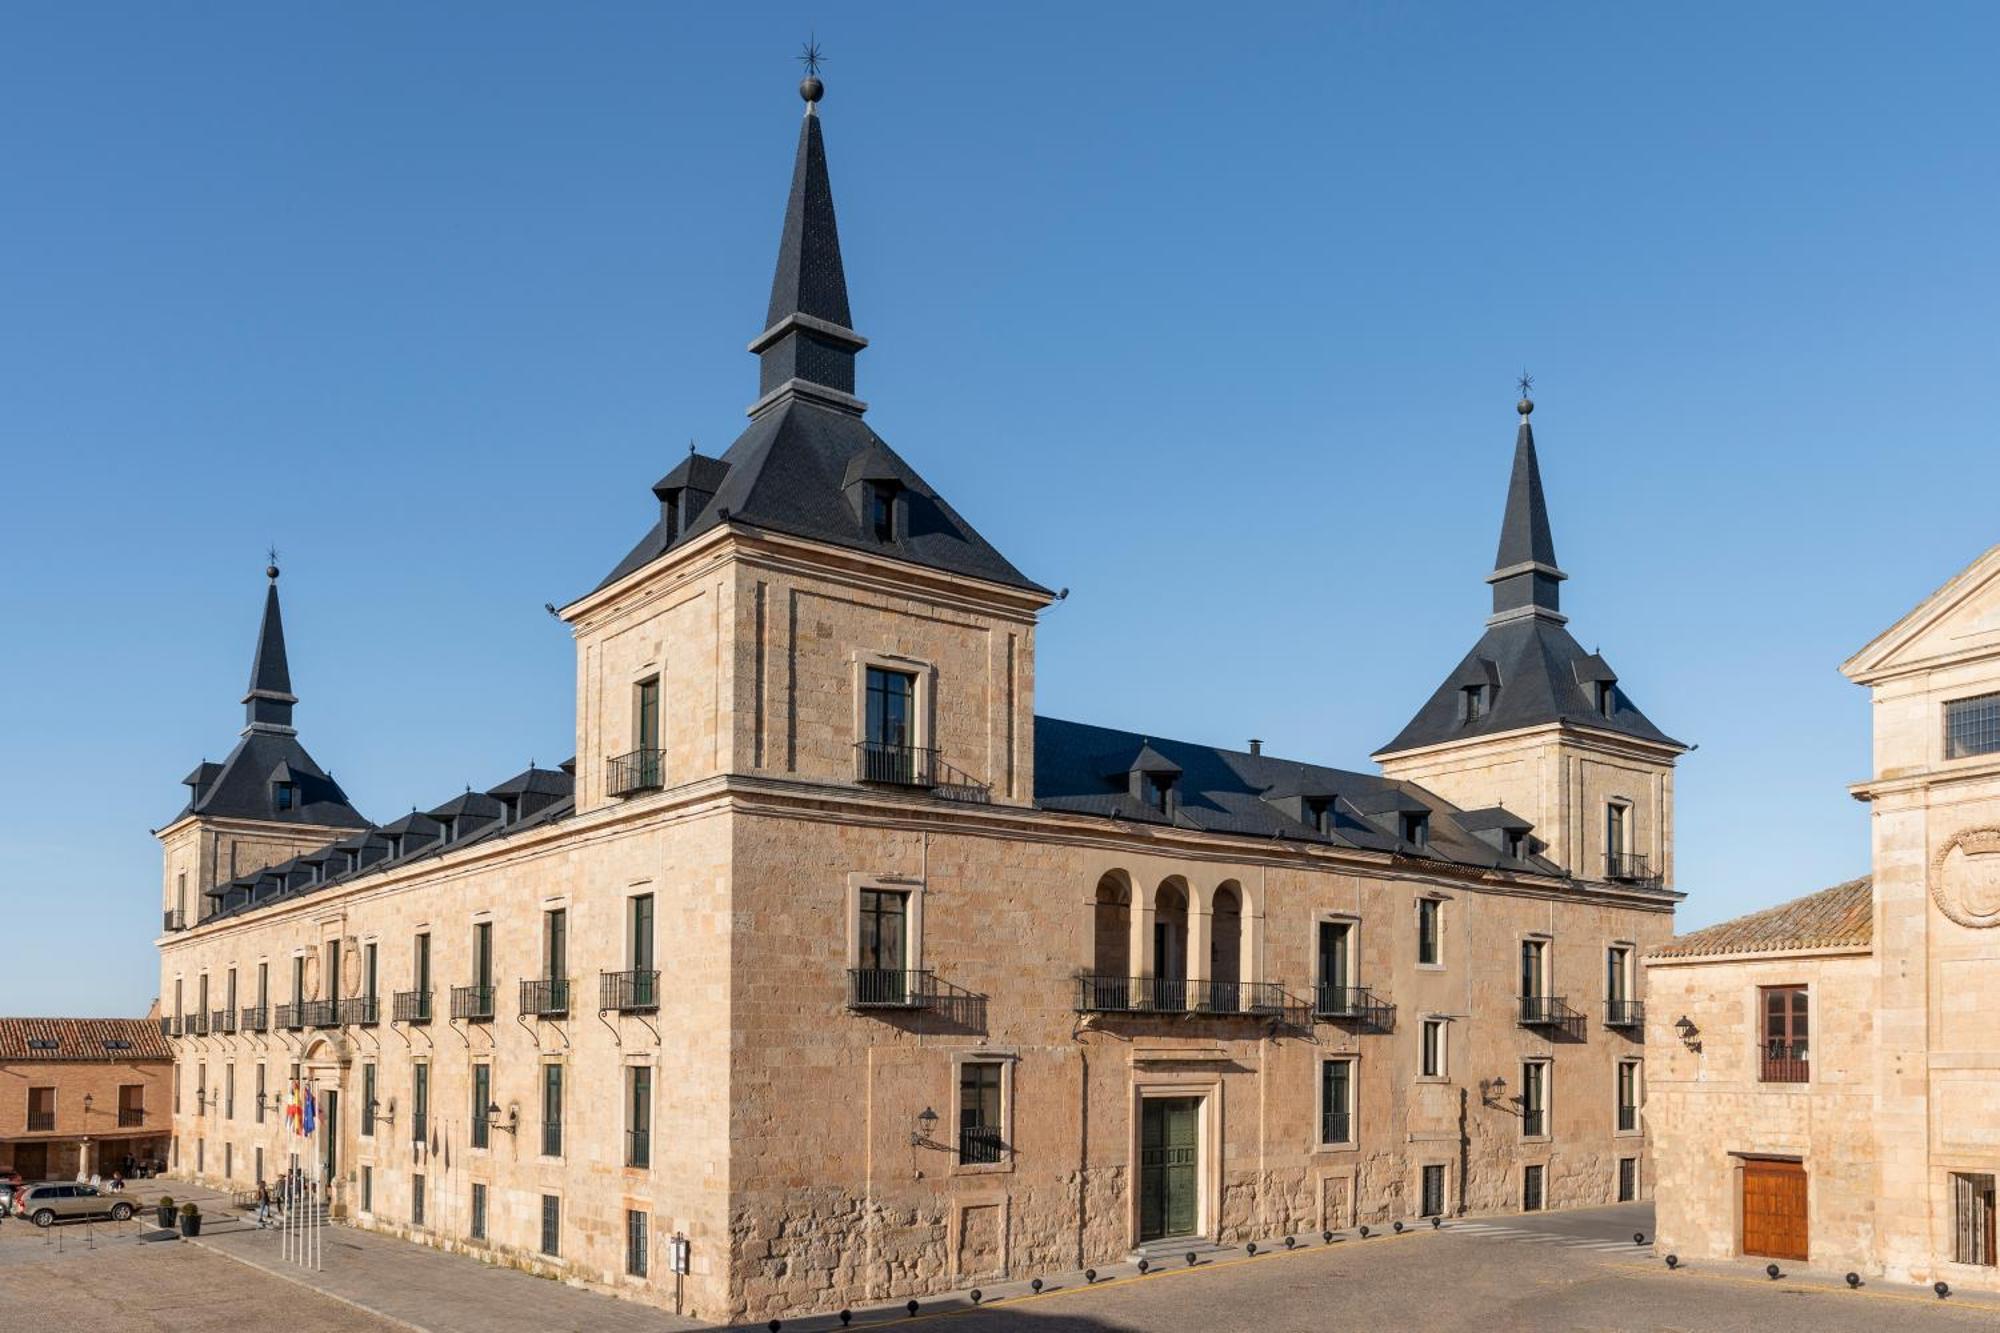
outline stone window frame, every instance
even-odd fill
[[[1521,1131],[1518,1142],[1529,1144],[1548,1144],[1554,1142],[1554,1058],[1548,1055],[1523,1055],[1520,1062],[1522,1067],[1522,1084],[1520,1097],[1521,1117]],[[1541,1069],[1541,1110],[1544,1131],[1536,1135],[1527,1133],[1527,1095],[1528,1079],[1525,1071],[1531,1066]]]
[[[1441,972],[1447,970],[1446,957],[1446,906],[1451,900],[1449,895],[1435,891],[1427,891],[1418,894],[1414,901],[1412,922],[1415,938],[1412,955],[1415,968],[1424,971]],[[1426,962],[1422,960],[1422,915],[1425,903],[1435,903],[1434,961]]]
[[[1321,967],[1320,934],[1324,924],[1344,924],[1348,926],[1345,948],[1346,983],[1350,988],[1362,985],[1358,977],[1363,919],[1358,912],[1344,909],[1324,909],[1315,912],[1311,925],[1312,933],[1308,941],[1315,989],[1328,984]]]
[[[540,1163],[561,1164],[567,1162],[573,1139],[570,1111],[573,1100],[572,1080],[565,1060],[559,1055],[545,1055],[536,1062],[535,1095],[537,1112],[535,1161]],[[546,1142],[547,1070],[552,1067],[562,1070],[559,1079],[561,1104],[560,1111],[561,1152],[550,1156],[541,1150]]]
[[[1444,1157],[1431,1158],[1419,1157],[1411,1162],[1410,1169],[1414,1176],[1410,1197],[1417,1200],[1419,1215],[1429,1215],[1423,1213],[1423,1183],[1426,1170],[1437,1169],[1441,1174],[1442,1188],[1440,1193],[1438,1217],[1449,1217],[1453,1210],[1453,1159]]]
[[[861,893],[865,889],[906,894],[905,925],[905,972],[924,971],[923,930],[925,881],[917,877],[892,874],[857,872],[847,874],[845,898],[846,940],[846,968],[851,972],[860,966],[861,938]]]
[[[651,1175],[657,1160],[659,1109],[662,1082],[660,1066],[651,1052],[626,1056],[620,1063],[619,1092],[620,1143],[618,1159],[620,1172],[644,1176]],[[629,1163],[629,1149],[623,1141],[624,1135],[630,1132],[631,1088],[631,1069],[643,1068],[649,1071],[649,1095],[647,1105],[648,1160],[646,1166],[634,1166]]]
[[[1620,1139],[1637,1139],[1644,1137],[1643,1112],[1646,1102],[1646,1089],[1643,1057],[1634,1056],[1619,1056],[1614,1064],[1613,1095],[1613,1137]],[[1620,1108],[1619,1099],[1619,1074],[1627,1065],[1633,1069],[1634,1111],[1633,1126],[1630,1130],[1617,1128],[1617,1115]]]
[[[1313,1064],[1315,1083],[1313,1098],[1315,1117],[1314,1149],[1315,1154],[1358,1153],[1360,1145],[1358,1118],[1360,1057],[1359,1052],[1337,1052],[1320,1057]],[[1347,1095],[1348,1137],[1340,1142],[1326,1142],[1323,1137],[1324,1115],[1327,1108],[1322,1104],[1325,1086],[1324,1066],[1331,1063],[1348,1064]]]
[[[1413,1081],[1420,1083],[1443,1084],[1450,1082],[1451,1051],[1450,1017],[1439,1013],[1421,1016],[1419,1030],[1418,1071]],[[1428,1034],[1434,1026],[1438,1033],[1438,1050],[1437,1073],[1423,1073],[1428,1046]]]
[[[1614,1156],[1613,1171],[1613,1193],[1615,1202],[1638,1202],[1641,1198],[1643,1187],[1643,1154],[1636,1153],[1622,1154]],[[1625,1162],[1631,1162],[1632,1180],[1631,1199],[1622,1199],[1618,1197],[1623,1169]]]
[[[356,1125],[356,1140],[372,1143],[376,1136],[379,1112],[370,1108],[370,1101],[378,1101],[381,1084],[381,1065],[379,1059],[362,1060],[359,1075],[361,1105],[357,1108]]]
[[[1634,1002],[1638,975],[1637,961],[1638,949],[1635,941],[1627,938],[1614,938],[1605,941],[1603,952],[1606,965],[1600,977],[1605,993],[1601,998],[1607,1005],[1615,999],[1610,993],[1610,962],[1612,953],[1623,950],[1624,955],[1621,970],[1623,981],[1623,1001],[1629,1003]]]
[[[1548,1164],[1542,1160],[1521,1162],[1519,1177],[1519,1204],[1521,1213],[1550,1211],[1550,1204],[1548,1190]],[[1539,1172],[1538,1185],[1538,1195],[1535,1205],[1531,1210],[1528,1205],[1528,1183],[1531,1172]]]
[[[231,1121],[235,1121],[235,1083],[236,1061],[231,1058],[225,1060],[223,1068],[223,1119]]]
[[[919,751],[935,749],[934,717],[939,671],[935,662],[905,655],[858,649],[850,657],[852,740],[858,746],[866,741],[867,671],[872,668],[913,676],[914,680],[912,748]]]
[[[1519,933],[1517,937],[1515,982],[1518,989],[1521,981],[1520,966],[1529,945],[1539,945],[1539,967],[1541,991],[1534,997],[1519,995],[1519,999],[1554,997],[1557,993],[1555,971],[1555,937],[1550,931],[1528,930]]]
[[[952,1052],[945,1104],[951,1108],[949,1120],[951,1140],[945,1145],[951,1156],[950,1176],[964,1176],[1012,1173],[1015,1169],[1016,1155],[1014,1140],[1015,1108],[1015,1071],[1020,1059],[1017,1049],[1010,1047],[974,1047]],[[995,1163],[964,1163],[960,1161],[957,1140],[961,1069],[968,1064],[994,1064],[1000,1066],[1001,1109],[1000,1114],[1001,1160]]]
[[[466,1066],[468,1095],[478,1087],[476,1069],[483,1065],[486,1070],[487,1106],[498,1106],[495,1090],[493,1049],[477,1053],[481,1058],[470,1059]],[[485,1144],[475,1142],[469,1124],[464,1151],[482,1158],[489,1156],[493,1149],[494,1132],[501,1127],[489,1117],[486,1107],[475,1107],[478,1119],[485,1123]]]

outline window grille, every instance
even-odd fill
[[[541,1252],[550,1256],[560,1256],[560,1201],[557,1196],[543,1195],[541,1199]]]
[[[2000,692],[1947,702],[1945,706],[1945,733],[1946,757],[1952,759],[2000,751]]]
[[[1995,1224],[1996,1204],[1995,1176],[1991,1174],[1954,1173],[1952,1177],[1954,1208],[1954,1262],[1982,1266],[1996,1266]]]

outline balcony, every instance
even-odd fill
[[[1618,1000],[1607,1000],[1604,1023],[1607,1028],[1622,1029],[1642,1029],[1644,1025],[1644,1001]]]
[[[472,1022],[490,1022],[494,1016],[494,988],[490,986],[464,986],[450,988],[451,1019]]]
[[[931,1006],[936,993],[934,974],[929,971],[866,969],[849,969],[848,1007],[852,1009],[921,1009]]]
[[[1524,1027],[1570,1027],[1578,1023],[1583,1017],[1581,1013],[1569,1007],[1563,996],[1524,996],[1519,999],[1518,1025]]]
[[[1078,976],[1077,1011],[1087,1013],[1134,1013],[1189,1014],[1209,1016],[1271,1016],[1288,1008],[1288,999],[1279,983],[1188,980],[1179,978]]]
[[[553,978],[525,980],[520,982],[519,1006],[522,1015],[543,1018],[566,1017],[569,1011],[570,983],[568,978]]]
[[[658,790],[663,787],[664,753],[662,749],[653,748],[637,750],[607,759],[606,791],[609,795],[622,797],[635,795],[641,792]]]
[[[28,1110],[27,1115],[27,1122],[26,1127],[29,1132],[49,1132],[55,1130],[55,1114],[53,1110]]]
[[[197,1011],[184,1014],[182,1023],[183,1031],[190,1036],[208,1036],[208,1013]]]
[[[1809,1054],[1807,1042],[1790,1043],[1772,1042],[1766,1044],[1761,1051],[1759,1078],[1761,1082],[1801,1084],[1810,1082]]]
[[[243,1007],[240,1016],[240,1030],[246,1033],[262,1033],[268,1031],[270,1016],[268,1006]]]
[[[1650,871],[1649,857],[1643,854],[1613,852],[1606,855],[1605,878],[1610,881],[1636,884],[1644,886],[1659,886],[1662,877]]]
[[[120,1107],[118,1111],[118,1118],[117,1123],[119,1128],[131,1128],[142,1127],[145,1122],[145,1115],[142,1107]]]
[[[303,1006],[299,1003],[277,1005],[276,1016],[276,1025],[281,1031],[298,1031],[304,1027],[302,1012]]]
[[[996,1165],[1003,1160],[1004,1148],[998,1127],[988,1125],[962,1126],[959,1131],[958,1160],[961,1165]]]
[[[658,969],[641,969],[600,974],[600,1012],[615,1011],[623,1013],[647,1012],[658,1010]]]
[[[1314,989],[1313,1017],[1325,1021],[1358,1023],[1374,1031],[1383,1032],[1394,1030],[1394,1006],[1363,987],[1321,985]]]
[[[432,994],[429,990],[396,992],[392,999],[392,1018],[394,1022],[418,1025],[430,1023],[432,1015]]]
[[[876,741],[862,741],[855,744],[856,782],[930,789],[935,783],[936,750]]]
[[[164,1016],[159,1019],[161,1035],[168,1037],[178,1037],[182,1035],[178,1019],[170,1016]]]
[[[235,1009],[225,1008],[212,1011],[208,1017],[208,1029],[218,1035],[232,1035],[237,1030]]]
[[[379,998],[374,996],[347,997],[339,1002],[339,1022],[344,1026],[360,1026],[371,1027],[379,1024]]]
[[[339,1026],[339,1008],[335,1000],[330,999],[305,1001],[300,1007],[302,1021],[307,1026],[318,1029],[330,1029]]]
[[[186,929],[185,912],[180,909],[170,909],[163,912],[163,928],[165,932],[178,932]]]

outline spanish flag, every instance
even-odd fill
[[[290,1085],[283,1111],[284,1119],[296,1134],[299,1130],[302,1113],[299,1084],[294,1080]]]

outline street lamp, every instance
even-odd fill
[[[919,1129],[911,1134],[911,1146],[921,1146],[929,1142],[930,1135],[940,1117],[927,1105],[917,1118]]]

